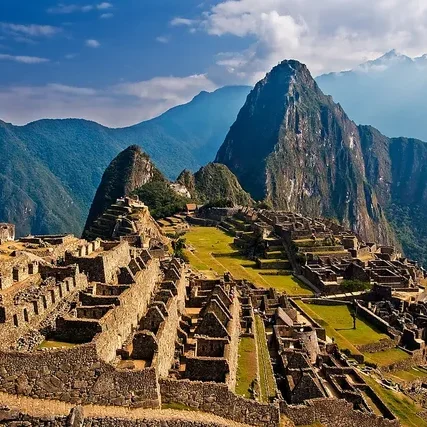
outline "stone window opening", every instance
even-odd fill
[[[44,296],[42,296],[43,304],[44,309],[47,309],[47,301],[46,296],[42,295]]]
[[[17,314],[14,314],[13,317],[13,322],[15,327],[18,327],[19,325],[18,318]]]
[[[24,308],[23,313],[24,320],[25,322],[29,322],[29,317],[27,308]]]

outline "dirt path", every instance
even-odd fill
[[[192,421],[197,421],[209,423],[215,423],[219,426],[243,427],[247,427],[247,425],[228,420],[206,412],[165,409],[132,409],[124,407],[112,406],[84,405],[84,415],[89,418],[94,417],[110,417],[128,419],[137,419],[141,420],[148,419],[167,420],[176,419]],[[74,405],[60,401],[52,400],[35,399],[27,397],[0,393],[0,404],[34,417],[43,417],[56,415],[61,416],[67,416]]]

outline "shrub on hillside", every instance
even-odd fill
[[[174,190],[170,188],[169,184],[165,181],[156,181],[145,184],[134,192],[139,198],[143,202],[149,207],[151,215],[156,219],[164,218],[185,210],[186,204],[190,202],[188,198],[176,194]]]
[[[342,289],[346,291],[347,292],[354,292],[363,291],[371,289],[371,285],[369,282],[365,282],[357,280],[343,280],[340,285]]]

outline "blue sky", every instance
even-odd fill
[[[373,3],[362,0],[256,0],[124,0],[110,1],[0,0],[0,118],[20,125],[44,117],[81,117],[94,120],[110,126],[124,126],[152,117],[173,106],[187,101],[202,90],[211,90],[227,84],[253,84],[282,59],[293,58],[306,62],[314,74],[351,68],[361,62],[372,59],[393,48],[412,55],[426,53],[427,7],[424,0],[379,0]]]

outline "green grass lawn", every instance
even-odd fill
[[[233,238],[215,227],[191,227],[185,236],[188,244],[192,246],[195,250],[186,252],[193,267],[202,271],[211,269],[220,275],[228,271],[237,279],[245,279],[253,283],[258,286],[267,288],[272,287],[282,292],[285,291],[290,295],[313,295],[313,291],[292,276],[278,275],[267,275],[261,274],[261,270],[257,269],[254,261],[249,260],[233,248]]]
[[[376,392],[388,407],[401,422],[402,426],[411,427],[427,427],[427,422],[416,414],[422,410],[421,406],[417,405],[413,400],[401,393],[395,392],[382,386],[371,377],[367,375],[362,375],[368,385]]]
[[[410,356],[405,352],[398,348],[393,348],[388,350],[374,353],[365,353],[365,357],[367,361],[372,362],[379,366],[379,367],[384,366],[390,365],[406,359]]]
[[[256,348],[254,338],[248,337],[242,337],[240,340],[238,349],[239,355],[237,371],[237,380],[235,392],[240,395],[249,398],[253,397],[249,391],[251,384],[257,377],[257,373],[258,369],[257,365]]]
[[[348,349],[354,354],[361,354],[356,346],[373,343],[383,339],[389,339],[387,335],[380,332],[362,318],[357,318],[356,329],[353,329],[353,320],[350,310],[347,306],[327,306],[312,304],[305,304],[301,301],[296,301],[298,305],[302,308],[315,320],[324,327],[328,336],[335,339],[335,341],[342,350]],[[374,353],[363,353],[367,362],[374,363],[380,367],[390,365],[405,359],[409,357],[407,353],[397,348],[393,348],[388,350]]]
[[[311,304],[306,304],[301,301],[296,300],[296,302],[311,318],[315,320],[325,328],[326,333],[330,338],[334,338],[335,341],[341,350],[349,350],[353,354],[362,354],[355,346],[355,345],[346,338],[339,332],[331,326],[321,317],[312,309],[313,305]]]
[[[260,380],[260,400],[263,402],[269,402],[270,398],[274,398],[275,396],[276,385],[270,360],[270,357],[267,345],[265,330],[263,320],[259,316],[255,316],[256,337],[258,350],[258,365]]]
[[[389,373],[388,376],[393,380],[397,382],[407,382],[414,381],[418,379],[423,379],[427,378],[427,370],[421,367],[416,367],[405,371],[400,371]]]
[[[359,317],[357,318],[356,329],[353,329],[353,319],[349,307],[344,305],[329,306],[310,304],[304,304],[304,308],[309,307],[309,309],[317,315],[317,319],[319,319],[328,325],[347,340],[355,346],[368,344],[376,342],[380,340],[390,338],[385,334],[381,333],[363,319]]]

